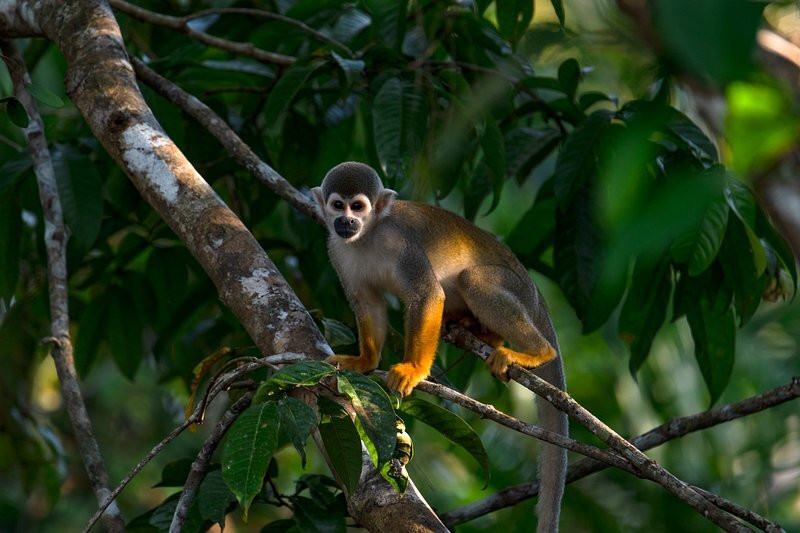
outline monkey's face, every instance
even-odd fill
[[[327,199],[324,205],[324,215],[329,228],[337,235],[346,241],[351,242],[357,240],[365,231],[373,217],[373,204],[365,194],[358,194],[351,196],[346,196],[333,192]]]

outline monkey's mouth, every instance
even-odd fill
[[[358,234],[359,230],[351,227],[344,228],[335,228],[335,231],[338,236],[344,239],[349,239],[353,237]]]

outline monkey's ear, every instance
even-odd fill
[[[316,203],[319,214],[324,217],[325,213],[324,214],[325,201],[323,193],[321,187],[315,187],[311,189],[312,196]]]
[[[378,217],[386,215],[389,211],[394,197],[397,194],[396,191],[389,189],[383,189],[379,194],[375,204],[375,212]]]

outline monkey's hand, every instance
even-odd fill
[[[510,365],[515,363],[526,368],[535,368],[556,358],[557,354],[555,350],[549,343],[544,343],[546,344],[537,354],[529,354],[520,352],[501,346],[496,347],[487,359],[486,362],[493,374],[497,377],[504,381],[508,381],[508,377],[507,372]]]
[[[412,363],[403,362],[393,365],[390,369],[387,378],[387,384],[390,389],[397,391],[400,395],[404,397],[410,394],[414,387],[426,377],[427,373],[422,369]]]
[[[342,369],[348,369],[363,373],[367,373],[375,369],[378,365],[378,361],[366,357],[343,355],[334,355],[328,357],[325,361]]]

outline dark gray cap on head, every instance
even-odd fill
[[[364,194],[373,201],[383,186],[379,176],[373,168],[365,164],[357,162],[344,162],[332,168],[326,175],[321,185],[324,197],[328,198],[332,191],[344,196],[352,196],[359,193]]]

